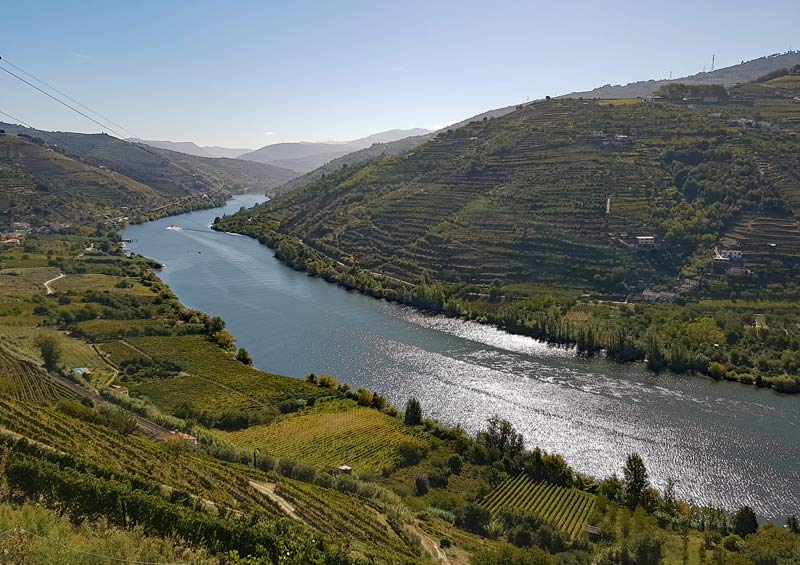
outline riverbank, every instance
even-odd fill
[[[707,300],[684,304],[629,304],[583,299],[583,291],[534,285],[518,285],[482,287],[420,281],[416,284],[374,273],[330,257],[302,240],[231,219],[235,217],[222,217],[212,228],[251,236],[274,250],[276,257],[295,269],[372,297],[396,302],[430,313],[462,318],[493,326],[508,332],[535,338],[551,344],[574,346],[583,355],[601,355],[620,363],[641,363],[650,371],[695,374],[789,394],[800,392],[800,358],[795,349],[787,348],[793,340],[800,340],[797,325],[800,320],[800,306],[792,302]],[[769,332],[764,321],[768,316],[775,331]]]
[[[800,450],[793,428],[800,423],[794,399],[764,390],[755,392],[706,379],[645,372],[638,364],[619,364],[597,356],[576,355],[573,348],[553,347],[536,340],[459,319],[419,314],[417,310],[350,292],[290,268],[252,238],[234,237],[207,228],[214,218],[264,200],[242,196],[221,209],[197,212],[126,229],[125,237],[134,239],[130,249],[171,266],[159,275],[185,305],[225,318],[229,330],[248,351],[257,367],[285,375],[329,374],[356,387],[378,392],[392,404],[402,407],[411,395],[420,400],[426,414],[475,434],[494,413],[510,421],[526,438],[527,445],[562,454],[576,471],[604,477],[618,472],[630,450],[643,454],[655,483],[663,488],[668,477],[676,478],[679,498],[732,508],[744,502],[753,506],[761,516],[781,516],[794,506],[796,470],[785,466]],[[742,461],[759,461],[756,469]],[[172,224],[184,230],[166,230]]]

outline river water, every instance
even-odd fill
[[[525,436],[526,444],[562,454],[576,470],[601,477],[620,471],[627,453],[640,452],[656,485],[662,486],[668,477],[675,477],[681,498],[732,509],[746,503],[762,517],[782,521],[789,513],[800,513],[800,399],[738,384],[670,374],[654,375],[635,365],[618,365],[602,359],[584,359],[567,350],[470,322],[421,314],[411,309],[366,297],[292,270],[275,259],[271,250],[251,238],[210,231],[214,218],[266,200],[263,196],[247,195],[234,198],[223,208],[194,212],[125,229],[129,249],[168,265],[159,275],[186,305],[223,317],[239,344],[249,351],[259,369],[300,377],[311,371],[330,374],[354,387],[378,391],[401,409],[411,395],[420,400],[425,414],[475,433],[495,413],[511,421]]]

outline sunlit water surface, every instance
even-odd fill
[[[195,212],[127,228],[128,248],[168,265],[159,275],[186,305],[225,318],[227,326],[261,369],[301,377],[308,372],[329,373],[353,386],[378,391],[400,408],[411,395],[419,399],[426,414],[474,433],[495,412],[508,419],[525,435],[527,445],[561,453],[576,470],[600,477],[619,471],[627,453],[642,454],[657,485],[674,476],[681,497],[732,509],[749,503],[761,516],[781,520],[790,513],[800,513],[800,399],[736,384],[670,374],[654,375],[635,365],[617,365],[601,359],[584,359],[567,350],[470,322],[422,314],[411,309],[362,296],[288,268],[273,257],[272,251],[251,238],[210,231],[214,217],[263,201],[263,196],[247,195],[231,200],[224,208]]]

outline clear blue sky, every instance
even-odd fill
[[[699,73],[716,53],[717,68],[800,46],[800,0],[631,2],[406,0],[248,2],[242,1],[105,1],[35,0],[3,3],[0,54],[146,139],[192,140],[200,144],[253,148],[281,141],[351,139],[390,128],[435,127],[491,109],[549,95],[642,79]],[[43,129],[95,131],[99,128],[0,72],[0,109]]]

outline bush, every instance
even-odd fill
[[[423,476],[417,476],[415,482],[415,490],[417,495],[420,496],[427,494],[429,490],[429,481],[427,476],[421,475]]]
[[[421,446],[413,442],[406,441],[399,444],[397,448],[398,460],[398,466],[403,467],[411,466],[419,462],[425,456],[425,449]]]
[[[457,475],[461,473],[463,466],[463,460],[461,456],[457,454],[454,454],[449,457],[448,462],[448,467],[451,473]]]
[[[369,407],[372,403],[372,394],[368,391],[364,389],[359,389],[357,399],[357,401],[360,406],[364,406]]]
[[[333,389],[337,387],[337,381],[329,375],[321,375],[317,382],[320,387]]]
[[[475,503],[470,503],[465,506],[456,510],[455,515],[455,525],[459,527],[480,535],[486,535],[488,526],[491,519],[491,515],[487,509]]]

